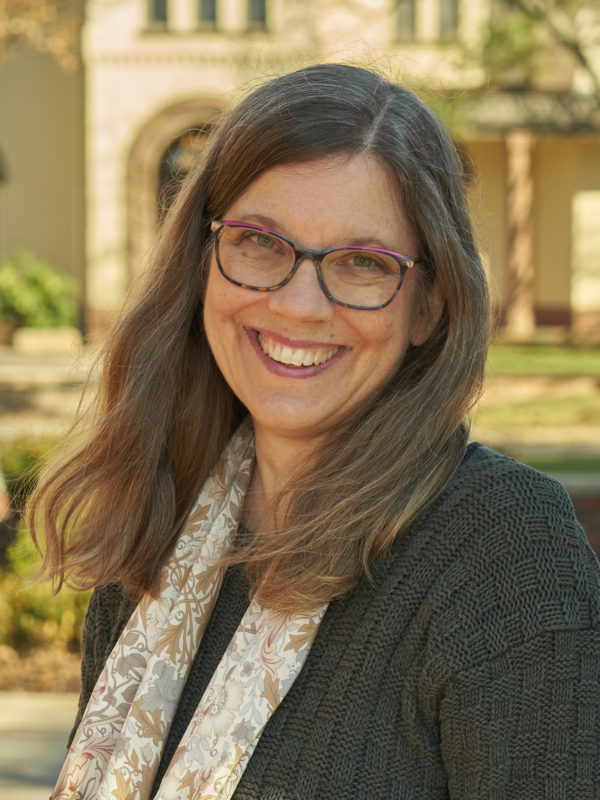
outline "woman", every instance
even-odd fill
[[[465,203],[459,159],[438,121],[413,95],[366,70],[322,64],[277,79],[253,92],[224,122],[165,222],[146,286],[116,329],[107,349],[93,432],[39,485],[30,521],[47,535],[46,568],[59,582],[95,587],[84,629],[82,692],[78,724],[54,798],[152,798],[500,798],[597,797],[599,781],[600,596],[598,567],[562,489],[547,477],[468,440],[468,413],[480,390],[488,335],[488,294]]]

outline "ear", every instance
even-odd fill
[[[411,345],[418,347],[425,343],[433,331],[443,312],[445,301],[439,282],[436,280],[433,286],[426,290],[425,302],[419,308],[415,309],[415,316],[413,322],[410,339]]]

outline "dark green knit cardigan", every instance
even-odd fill
[[[329,606],[303,670],[265,730],[234,795],[235,800],[433,800],[444,798],[479,800],[586,800],[600,797],[600,571],[563,489],[548,477],[482,447],[471,445],[467,457],[446,489],[394,545],[376,569],[373,583],[364,582]],[[239,569],[229,570],[178,708],[154,786],[155,792],[171,756],[247,604],[247,582]],[[99,673],[133,607],[115,584],[98,589],[93,595],[84,628],[81,713]]]

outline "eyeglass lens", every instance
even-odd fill
[[[330,295],[341,303],[365,307],[376,307],[387,303],[398,290],[403,272],[397,260],[390,255],[369,249],[340,248],[328,253],[319,261],[323,281]],[[285,281],[294,267],[296,255],[291,245],[273,233],[239,226],[224,225],[218,235],[218,252],[222,268],[228,277],[239,283],[252,287],[270,289]]]

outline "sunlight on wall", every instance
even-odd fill
[[[573,307],[579,311],[587,311],[596,310],[600,305],[600,191],[579,191],[572,196],[572,279],[571,298]]]

